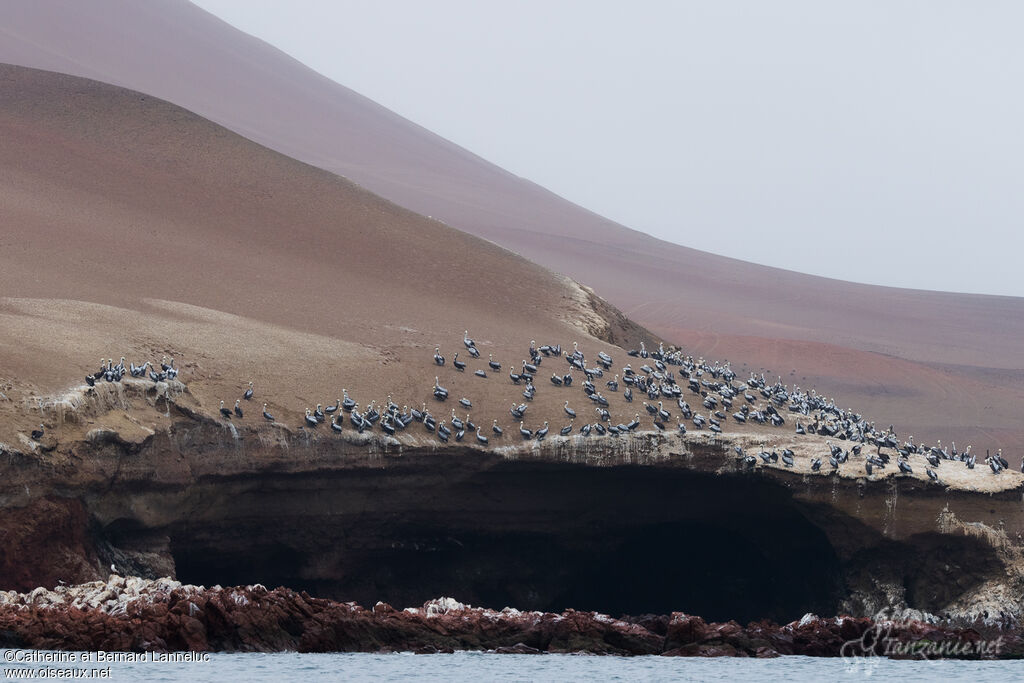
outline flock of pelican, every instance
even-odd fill
[[[978,460],[969,447],[961,451],[954,444],[929,446],[915,443],[913,435],[901,444],[892,425],[881,430],[858,413],[838,407],[834,401],[796,386],[768,382],[762,373],[739,380],[729,364],[696,359],[660,345],[650,352],[642,341],[639,349],[627,351],[627,363],[614,373],[615,359],[601,350],[590,361],[574,341],[570,352],[557,344],[538,345],[531,341],[524,360],[507,369],[508,387],[522,388],[521,399],[511,401],[509,412],[521,440],[542,440],[550,436],[550,420],[534,430],[526,426],[527,413],[539,390],[542,364],[566,363],[552,369],[548,379],[553,390],[565,392],[578,384],[589,419],[580,417],[568,392],[561,406],[569,423],[557,428],[558,436],[624,435],[650,428],[686,434],[691,429],[722,433],[730,423],[783,427],[792,419],[796,435],[825,435],[828,453],[810,459],[811,471],[819,471],[826,465],[836,471],[857,457],[867,475],[894,465],[902,473],[913,474],[914,456],[930,479],[939,481],[938,470],[943,463],[959,463],[973,471]],[[441,442],[462,442],[468,433],[482,446],[506,436],[498,418],[492,418],[487,436],[467,411],[462,419],[454,407],[439,418],[423,402],[420,409],[397,405],[390,396],[379,404],[373,399],[363,409],[344,389],[335,404],[306,409],[302,428],[314,430],[324,423],[335,433],[343,432],[346,421],[359,433],[378,429],[392,437],[418,423]],[[118,383],[127,375],[157,383],[178,377],[173,358],[162,357],[159,368],[151,362],[125,364],[124,356],[119,363],[101,358],[99,370],[85,375],[90,388],[102,382]],[[440,374],[447,366],[462,374],[470,368],[457,351],[449,364],[437,345],[432,358],[438,372],[430,391],[435,402],[447,403],[450,391],[440,383]],[[771,449],[750,455],[737,445],[735,454],[749,467],[781,461],[784,467],[794,467],[796,455],[789,449]],[[462,341],[467,356],[480,364],[472,373],[482,379],[503,371],[503,366],[490,353],[486,362],[467,330]],[[252,381],[230,408],[222,399],[219,409],[222,419],[244,418],[243,401],[252,401],[256,389]],[[1011,467],[1000,450],[983,458],[994,476]],[[623,409],[637,408],[630,420],[612,418]],[[473,408],[472,400],[464,395],[456,401],[463,410]],[[267,422],[277,422],[264,402],[262,416]],[[30,433],[37,442],[46,432],[43,424]]]
[[[531,340],[525,359],[507,369],[508,387],[522,388],[522,398],[511,402],[509,412],[521,441],[546,439],[551,431],[550,420],[534,430],[526,426],[527,413],[538,392],[542,364],[563,361],[567,364],[553,369],[548,379],[554,390],[564,391],[578,384],[591,419],[581,419],[568,398],[561,404],[568,423],[556,429],[559,436],[624,435],[650,428],[686,434],[689,429],[722,433],[731,424],[753,424],[781,428],[793,421],[796,434],[828,436],[828,453],[811,459],[810,468],[817,472],[826,464],[835,471],[856,457],[868,475],[895,464],[900,472],[913,474],[912,456],[919,456],[928,478],[938,481],[937,471],[942,462],[958,462],[973,470],[977,459],[968,448],[917,445],[912,436],[901,445],[892,425],[882,430],[852,410],[841,408],[832,400],[801,388],[767,381],[763,374],[752,374],[741,382],[729,364],[696,359],[677,350],[667,351],[661,343],[656,351],[649,351],[642,341],[639,349],[627,351],[628,361],[616,374],[614,358],[599,351],[591,362],[574,341],[570,352],[557,344],[538,345]],[[424,402],[419,409],[397,405],[390,396],[378,405],[375,399],[363,408],[344,391],[334,404],[305,410],[303,429],[317,429],[322,423],[338,434],[344,431],[346,419],[359,434],[378,428],[391,437],[419,423],[442,443],[462,442],[468,433],[482,446],[506,437],[497,417],[491,420],[489,435],[482,433],[486,426],[474,423],[467,411],[462,419],[456,408],[435,415]],[[503,366],[490,353],[486,362],[467,330],[462,341],[466,355],[480,364],[471,372],[482,379],[503,371]],[[752,468],[760,461],[793,467],[797,456],[789,449],[763,450],[754,456],[737,447],[737,456]],[[448,367],[461,374],[471,368],[456,352],[449,363],[437,345],[432,356],[437,370]],[[1001,451],[983,460],[995,475],[1010,467]],[[430,391],[435,402],[446,403],[451,396],[437,374]],[[244,415],[237,399],[233,411],[221,403],[221,414],[227,419]],[[627,422],[612,416],[625,406],[638,408]],[[464,395],[457,402],[461,408],[472,409],[472,400]],[[241,399],[253,398],[252,381]],[[275,421],[264,402],[263,418]]]

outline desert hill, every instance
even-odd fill
[[[490,240],[594,288],[633,319],[697,355],[733,359],[834,396],[841,404],[866,406],[896,422],[902,434],[918,433],[988,448],[1024,449],[1024,432],[1019,419],[1024,403],[1018,379],[1024,366],[1024,299],[930,292],[859,285],[754,265],[662,242],[597,216],[497,167],[310,70],[274,48],[235,29],[184,0],[71,2],[21,0],[6,4],[4,25],[0,30],[0,60],[90,77],[165,98],[280,152],[344,176],[402,206]],[[885,253],[881,244],[880,258],[892,259],[894,268],[929,268],[911,255]],[[957,274],[951,271],[949,289],[957,290]],[[822,259],[842,258],[843,254],[823,253]]]
[[[592,354],[648,336],[589,291],[498,246],[402,209],[332,174],[285,157],[169,103],[136,92],[75,77],[6,65],[0,68],[0,224],[4,225],[0,255],[0,381],[9,417],[39,398],[84,385],[84,375],[99,368],[99,358],[126,356],[133,362],[175,356],[185,381],[204,412],[215,415],[221,399],[230,407],[251,380],[257,384],[256,400],[245,406],[258,423],[262,400],[280,420],[300,427],[304,408],[333,403],[345,388],[364,407],[373,399],[379,407],[390,394],[401,405],[429,401],[436,373],[453,393],[451,404],[467,395],[478,410],[507,419],[508,371],[523,361],[531,339],[568,345],[575,340]],[[433,365],[434,347],[451,359],[458,350],[469,366],[464,374]],[[561,405],[556,394],[540,394],[535,411],[539,417]],[[0,441],[31,426],[21,416],[6,421]],[[483,355],[471,360],[461,341],[467,327]],[[488,354],[504,365],[498,374],[487,369]],[[476,369],[489,370],[486,380],[471,374]],[[441,417],[452,406],[436,405]]]

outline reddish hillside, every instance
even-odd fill
[[[36,399],[83,384],[85,372],[97,370],[100,357],[127,355],[134,362],[177,356],[183,378],[203,409],[215,415],[221,399],[234,402],[251,379],[278,418],[299,427],[304,408],[333,402],[345,387],[362,405],[391,396],[401,405],[427,402],[443,416],[464,395],[479,413],[508,422],[508,402],[522,393],[504,375],[524,358],[531,339],[568,345],[575,340],[593,355],[600,349],[624,358],[623,351],[587,333],[635,344],[644,333],[572,282],[493,244],[402,209],[334,175],[269,150],[167,102],[110,85],[59,74],[3,65],[0,72],[0,285],[0,442],[33,427],[24,414],[38,409]],[[531,420],[561,417],[561,395],[540,389]],[[470,366],[465,374],[433,365],[436,344],[450,358],[459,350]],[[430,392],[437,374],[454,394],[450,404],[434,404]],[[469,359],[461,341],[466,327],[476,339],[483,359]],[[506,368],[481,379],[471,373],[486,368],[489,352]],[[128,411],[117,428],[131,430],[136,418]],[[255,400],[246,418],[262,424]]]
[[[984,440],[979,446],[1024,447],[1024,430],[1018,421],[1024,405],[1011,371],[1024,368],[1024,299],[927,292],[858,285],[753,265],[662,242],[615,224],[508,173],[312,71],[264,43],[238,31],[183,0],[69,2],[9,2],[0,34],[0,60],[88,76],[137,89],[175,102],[282,153],[341,174],[399,204],[495,242],[590,285],[636,320],[672,339],[687,342],[693,352],[735,358],[785,374],[776,362],[799,360],[821,368],[811,380],[846,403],[860,405],[877,398],[874,381],[849,381],[893,356],[908,362],[897,375],[876,378],[894,395],[919,397],[894,403],[892,419],[913,432],[940,424],[947,438]],[[890,254],[894,267],[929,267],[904,254]],[[842,254],[824,253],[822,259],[842,258]],[[750,344],[751,337],[774,341]],[[953,275],[948,288],[958,288]]]

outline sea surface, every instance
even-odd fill
[[[3,680],[17,680],[16,669],[35,680],[53,680],[59,677],[46,669],[109,670],[109,677],[98,674],[73,676],[62,674],[59,680],[95,680],[173,682],[214,681],[253,683],[306,680],[373,681],[585,681],[589,683],[612,681],[776,681],[800,682],[890,680],[898,679],[900,683],[946,681],[1006,681],[1024,678],[1024,663],[1017,661],[898,661],[873,657],[854,661],[791,656],[772,659],[629,657],[574,655],[504,655],[470,652],[436,655],[392,654],[209,654],[205,661],[187,662],[152,661],[118,662],[93,661],[31,662],[18,663],[11,653],[39,651],[3,650]]]

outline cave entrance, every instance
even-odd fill
[[[834,614],[843,595],[840,562],[824,534],[807,520],[784,486],[759,477],[699,474],[687,470],[632,466],[602,468],[502,461],[483,468],[433,471],[421,460],[418,466],[307,477],[291,477],[270,491],[236,482],[229,518],[190,521],[188,527],[170,530],[179,580],[196,583],[283,585],[319,596],[371,605],[380,599],[402,608],[444,595],[475,605],[556,611],[571,608],[621,615],[682,611],[714,620],[795,620],[807,612]],[[269,507],[276,511],[272,517],[258,514]]]

